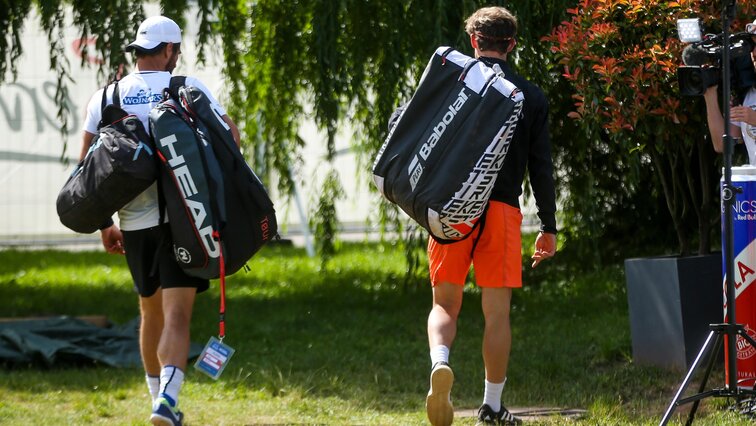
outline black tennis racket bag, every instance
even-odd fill
[[[523,95],[501,72],[448,47],[440,47],[435,52],[426,68],[416,91],[391,129],[375,160],[373,167],[373,179],[380,192],[422,226],[437,240],[450,242],[462,239],[470,233],[485,210],[496,179],[510,145],[522,106]]]
[[[106,98],[107,86],[103,91],[101,120],[98,126],[98,134],[93,138],[91,146],[85,157],[77,166],[60,191],[56,201],[56,207],[61,223],[76,232],[83,233],[92,233],[112,223],[111,216],[155,182],[157,174],[157,165],[154,154],[154,146],[141,121],[135,115],[130,115],[120,108],[120,99],[118,93],[118,81],[114,87],[113,103],[106,106]]]
[[[158,154],[163,165],[160,175],[160,192],[165,204],[171,229],[173,249],[178,262],[188,274],[202,278],[213,279],[236,272],[267,242],[278,234],[274,207],[263,185],[247,164],[234,141],[230,129],[210,104],[203,92],[193,87],[184,86],[184,77],[174,77],[164,100],[150,112],[150,123]]]

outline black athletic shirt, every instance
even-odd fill
[[[522,186],[526,168],[529,172],[529,178],[535,199],[541,224],[540,230],[549,233],[557,233],[555,214],[556,208],[552,161],[548,127],[548,103],[542,90],[524,78],[513,72],[505,61],[495,58],[482,57],[478,59],[488,66],[499,65],[507,78],[521,90],[525,97],[522,116],[518,122],[513,139],[501,170],[498,176],[490,200],[500,201],[519,209],[519,197],[522,193]]]

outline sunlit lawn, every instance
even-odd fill
[[[227,280],[227,341],[237,352],[220,380],[214,381],[190,368],[180,401],[189,425],[276,424],[425,424],[424,403],[430,365],[425,324],[430,304],[430,290],[421,275],[419,282],[404,283],[404,251],[389,244],[348,244],[322,270],[319,260],[308,258],[301,249],[279,246],[266,248],[249,263],[251,271],[238,273]],[[633,365],[623,272],[617,265],[594,272],[578,273],[555,258],[534,274],[526,273],[526,288],[515,293],[512,311],[514,344],[504,401],[509,407],[562,407],[588,410],[580,418],[543,417],[535,424],[657,424],[684,374]],[[139,313],[124,259],[98,252],[0,251],[0,317],[103,314],[116,323],[128,322]],[[150,410],[142,370],[93,367],[18,368],[0,370],[0,424],[146,424]],[[479,291],[468,286],[451,359],[456,378],[453,394],[455,408],[476,409],[482,400],[483,370],[480,352],[482,325]],[[197,299],[191,339],[203,344],[217,332],[218,285]],[[746,420],[721,408],[726,401],[706,399],[697,418],[703,424],[737,425]],[[721,371],[715,371],[711,384],[721,385]],[[474,418],[462,418],[454,424],[474,424]]]

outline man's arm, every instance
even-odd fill
[[[555,255],[557,245],[556,234],[540,231],[535,242],[535,249],[534,254],[530,257],[533,259],[532,268],[534,268],[542,261]]]
[[[719,104],[717,92],[717,86],[713,86],[706,89],[704,97],[707,113],[707,121],[714,150],[718,153],[722,153],[724,150],[723,142],[724,126],[724,119]],[[732,125],[730,127],[730,135],[739,135],[739,127]]]
[[[541,92],[538,97],[533,97],[532,102],[536,103],[536,107],[533,109],[534,115],[531,125],[530,132],[531,138],[528,156],[528,169],[530,182],[536,202],[539,218],[542,224],[535,243],[532,267],[534,268],[542,261],[555,255],[556,251],[556,235],[557,231],[555,214],[556,210],[556,199],[553,175],[553,164],[548,126],[548,102]]]
[[[91,145],[91,143],[95,135],[86,131],[83,132],[82,144],[79,159],[79,163],[83,160],[87,153]]]
[[[123,235],[118,226],[111,222],[111,225],[100,230],[102,243],[107,253],[116,254],[125,254],[123,242]]]

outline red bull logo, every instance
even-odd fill
[[[733,167],[732,171],[733,184],[742,188],[742,192],[736,194],[732,209],[723,209],[722,214],[731,214],[733,222],[733,275],[732,282],[735,292],[735,322],[743,326],[746,335],[756,340],[756,331],[751,327],[756,327],[756,268],[756,168],[750,167]],[[756,377],[756,349],[744,336],[738,335],[735,339],[736,362],[738,386],[742,388],[749,388],[753,386],[753,381]],[[725,309],[723,317],[727,320],[727,310],[726,286],[723,286],[723,305]],[[730,361],[726,354],[725,360],[726,368]],[[727,265],[723,263],[723,272],[727,269]],[[730,348],[726,345],[725,352],[727,354]],[[728,284],[726,279],[723,284]]]
[[[737,360],[745,360],[750,358],[756,353],[756,349],[742,336],[738,335],[736,340],[737,354]],[[745,331],[752,339],[756,339],[756,332],[748,326],[746,326]]]

